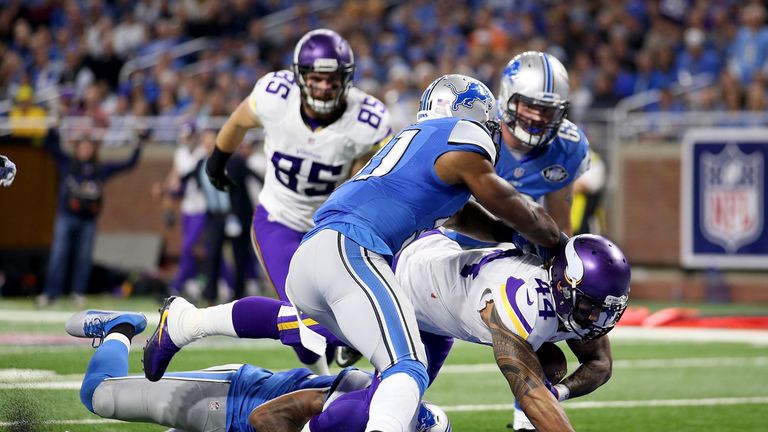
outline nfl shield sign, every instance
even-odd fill
[[[682,263],[690,267],[763,268],[768,264],[768,233],[765,228],[766,200],[766,183],[765,168],[768,157],[768,129],[717,129],[688,132],[683,147],[681,234]]]
[[[762,204],[764,193],[762,178],[764,161],[762,153],[754,152],[748,155],[743,153],[736,144],[728,144],[720,154],[704,152],[701,156],[701,201],[703,205],[702,220],[703,234],[712,241],[721,245],[730,253],[736,252],[740,247],[753,241],[763,228],[763,211]]]

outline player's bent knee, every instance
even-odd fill
[[[114,394],[113,396],[114,387],[110,386],[98,386],[93,394],[93,412],[98,415],[105,418],[114,418],[116,407]]]
[[[409,359],[407,360],[403,360],[390,367],[381,373],[383,380],[390,376],[399,373],[404,373],[406,374],[415,380],[419,388],[420,394],[422,397],[428,386],[429,378],[425,365],[421,362],[416,360]]]
[[[80,393],[80,399],[82,404],[90,411],[98,415],[102,416],[102,410],[96,410],[94,404],[94,395],[99,387],[99,386],[104,380],[104,376],[86,376],[81,386]]]

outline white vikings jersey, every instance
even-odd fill
[[[579,338],[575,333],[557,331],[559,322],[554,309],[554,301],[549,290],[547,272],[537,257],[530,255],[522,256],[518,250],[497,248],[462,250],[459,244],[437,231],[431,231],[404,249],[397,260],[395,276],[414,305],[419,328],[424,331],[477,343],[492,345],[491,331],[482,320],[479,311],[485,307],[487,301],[493,300],[497,311],[507,329],[523,338],[536,350],[544,343]]]
[[[349,89],[346,100],[347,106],[342,116],[329,126],[312,131],[304,122],[301,115],[301,94],[292,72],[283,70],[267,74],[258,81],[248,99],[251,110],[259,119],[265,130],[265,140],[264,147],[268,162],[263,188],[259,196],[259,202],[266,208],[272,219],[298,231],[309,231],[313,226],[312,215],[335,188],[348,178],[353,162],[391,134],[389,115],[384,103],[354,87]]]

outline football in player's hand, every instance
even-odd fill
[[[567,372],[567,361],[563,352],[555,343],[549,342],[544,342],[536,352],[537,355],[543,370],[547,378],[553,385],[559,383],[565,376]]]

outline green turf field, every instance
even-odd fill
[[[741,338],[739,342],[708,341],[684,342],[653,338],[644,340],[617,336],[613,341],[615,365],[612,379],[592,395],[565,402],[566,411],[578,431],[704,431],[764,431],[768,417],[768,338],[764,332],[756,332],[754,340]],[[66,337],[62,326],[72,308],[64,303],[42,313],[34,312],[30,301],[0,301],[0,431],[165,431],[164,427],[105,421],[87,411],[79,402],[78,391],[80,381],[91,354],[90,342]],[[490,348],[457,342],[443,372],[425,397],[446,409],[456,431],[506,431],[505,425],[510,419],[511,393],[494,364]],[[193,370],[218,364],[246,362],[273,369],[284,369],[298,366],[292,351],[271,341],[234,341],[223,338],[213,338],[186,348],[173,360],[171,370]],[[141,374],[141,346],[157,320],[156,305],[145,299],[117,300],[110,298],[92,298],[90,307],[143,310],[149,314],[150,329],[135,338],[131,358],[131,373]],[[710,306],[706,310],[711,314],[765,312],[765,306]],[[569,371],[576,366],[569,356]],[[665,306],[654,304],[653,309]]]

